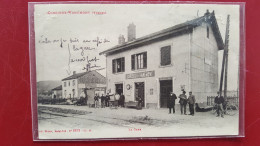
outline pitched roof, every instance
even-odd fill
[[[62,81],[66,80],[77,79],[80,77],[84,76],[84,75],[92,73],[98,74],[102,76],[103,77],[105,77],[96,71],[94,69],[93,71],[84,72],[80,73],[77,73],[63,79],[62,80]],[[93,74],[91,74],[91,75],[92,75]]]
[[[53,90],[62,90],[62,85],[59,86],[52,89]]]
[[[76,79],[88,73],[89,72],[83,72],[81,73],[77,73],[63,79],[62,80],[62,81],[67,80]]]
[[[108,54],[107,55],[123,51],[129,49],[149,44],[163,39],[167,39],[171,37],[177,36],[185,33],[192,32],[193,28],[194,28],[202,24],[202,22],[205,22],[212,25],[212,27],[213,33],[216,39],[219,51],[224,49],[224,45],[223,40],[220,33],[217,22],[216,20],[214,10],[211,14],[207,11],[204,16],[202,16],[192,20],[176,25],[162,30],[151,34],[147,35],[126,43],[119,45],[117,45],[111,48],[100,53],[100,55],[104,54]]]

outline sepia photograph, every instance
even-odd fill
[[[105,3],[99,4],[87,3],[28,3],[33,9],[32,14],[33,18],[34,36],[30,41],[34,41],[34,49],[30,48],[31,54],[35,56],[37,96],[32,96],[37,103],[31,102],[38,108],[32,110],[36,115],[37,130],[38,140],[60,140],[132,138],[167,138],[239,136],[239,112],[241,99],[239,85],[240,39],[240,13],[241,5],[235,4],[191,4],[187,3],[141,4],[125,4]]]

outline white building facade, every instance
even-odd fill
[[[105,94],[106,85],[106,81],[105,77],[100,74],[96,71],[89,71],[80,73],[73,72],[73,75],[70,76],[66,78],[62,79],[62,92],[63,98],[79,98],[83,95],[88,97],[88,101],[92,103],[94,102],[94,96],[96,93],[100,93]]]
[[[136,101],[136,97],[141,97],[143,102],[143,107],[149,108],[153,107],[162,108],[167,106],[167,98],[172,90],[177,96],[182,93],[182,90],[188,91],[192,91],[196,98],[197,102],[206,102],[208,96],[215,95],[218,90],[218,50],[223,50],[223,43],[217,24],[214,13],[207,12],[204,16],[163,30],[137,39],[136,40],[134,35],[129,37],[134,39],[124,42],[119,40],[120,44],[101,53],[106,55],[107,71],[107,91],[113,93],[124,93],[126,102],[131,101]],[[128,28],[128,35],[132,35],[131,31],[135,31],[135,27],[134,24],[130,24]],[[118,38],[121,39],[122,35]]]

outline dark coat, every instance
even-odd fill
[[[186,105],[187,103],[187,96],[184,94],[182,94],[178,97],[180,98],[179,103],[182,105]]]
[[[217,97],[219,96],[216,96],[214,102],[217,104],[223,104],[225,100],[224,100],[223,96]]]
[[[102,95],[101,98],[101,102],[104,102],[106,98],[106,97]]]
[[[94,96],[94,100],[97,101],[99,100],[99,96]]]
[[[106,99],[104,100],[109,101],[110,100],[110,96],[108,95],[106,95]]]
[[[120,98],[123,103],[125,100],[125,96],[124,95],[120,95]]]
[[[195,104],[196,100],[195,101],[195,96],[194,95],[190,95],[188,98],[188,103],[191,104]]]
[[[173,108],[175,104],[175,99],[176,101],[177,97],[174,93],[171,95],[169,95],[167,103],[168,108]]]

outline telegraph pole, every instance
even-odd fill
[[[228,69],[228,55],[229,49],[228,51],[229,43],[229,31],[230,15],[228,15],[227,18],[227,23],[225,42],[225,48],[226,52],[225,52],[226,54],[225,55],[226,57],[225,62],[226,60],[225,65],[225,73],[224,88],[224,97],[226,100],[227,96],[227,85]]]
[[[224,98],[227,98],[227,82],[228,66],[228,54],[229,38],[229,31],[230,15],[228,15],[227,18],[226,30],[225,41],[223,55],[222,66],[221,75],[220,82],[220,86],[219,91],[221,96],[222,95],[223,79],[224,78]],[[224,74],[225,75],[225,79],[224,76]]]

